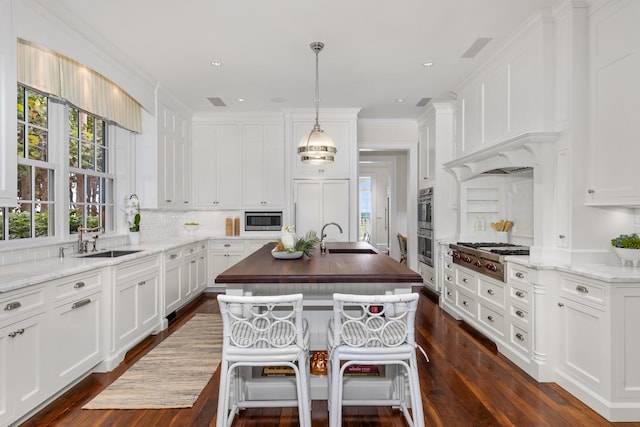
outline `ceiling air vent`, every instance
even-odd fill
[[[474,58],[493,38],[478,38],[467,50],[460,58]]]
[[[431,98],[423,98],[415,105],[418,107],[423,107],[427,105],[430,102]]]
[[[226,105],[222,100],[221,98],[217,97],[210,97],[206,98],[211,102],[211,104],[215,106],[216,107],[226,107]]]

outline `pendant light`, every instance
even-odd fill
[[[311,50],[316,54],[316,73],[315,104],[316,113],[315,118],[315,125],[307,136],[303,137],[298,146],[298,154],[303,163],[320,164],[324,164],[333,163],[337,150],[332,140],[321,128],[318,121],[319,109],[319,85],[318,62],[318,56],[324,47],[324,43],[320,42],[314,42],[310,44]]]

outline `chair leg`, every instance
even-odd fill
[[[340,427],[341,423],[341,412],[342,399],[340,390],[342,386],[341,382],[340,367],[340,362],[336,357],[332,358],[330,367],[331,371],[329,385],[330,389],[329,416],[329,427]]]
[[[409,380],[411,396],[412,412],[414,424],[414,427],[424,427],[424,415],[421,396],[416,356],[413,354],[409,362]]]
[[[228,406],[229,404],[229,381],[228,362],[222,360],[220,367],[220,378],[218,398],[218,405],[216,423],[216,427],[226,427],[229,410]]]
[[[298,370],[297,374],[298,394],[298,407],[300,423],[301,427],[311,427],[311,408],[309,376],[308,377],[309,368],[306,360],[306,356],[304,356],[298,360]]]

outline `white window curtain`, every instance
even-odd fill
[[[124,128],[138,133],[142,132],[141,106],[130,96],[118,86],[100,74],[67,57],[23,40],[18,40],[17,59],[18,71],[18,81],[23,84],[59,97],[68,101],[75,106],[96,115],[112,121]]]

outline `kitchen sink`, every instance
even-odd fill
[[[93,253],[86,255],[82,256],[82,258],[114,258],[132,254],[135,253],[140,252],[140,250],[113,250],[109,251]]]
[[[376,250],[370,249],[365,249],[367,248],[362,249],[358,248],[335,248],[333,249],[329,248],[326,250],[330,253],[341,254],[377,254]]]

